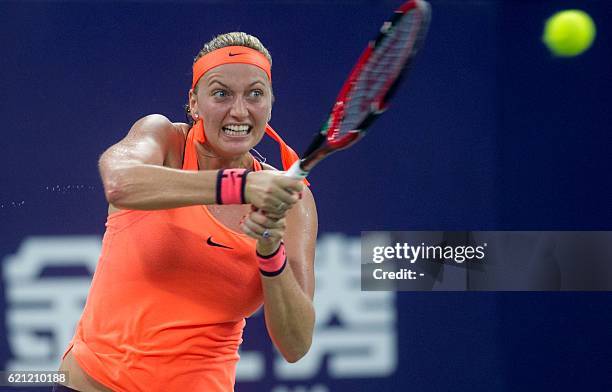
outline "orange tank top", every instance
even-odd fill
[[[264,301],[255,253],[255,240],[241,233],[231,231],[215,219],[203,205],[164,210],[148,211],[126,210],[111,214],[107,219],[101,254],[82,316],[66,353],[72,349],[73,356],[88,375],[115,391],[193,391],[212,392],[233,390],[238,353],[246,318],[256,311]],[[193,132],[189,132],[185,148],[183,170],[198,170]],[[261,165],[254,159],[254,170],[261,170]]]

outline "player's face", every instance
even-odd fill
[[[270,82],[265,72],[258,67],[248,64],[226,64],[214,68],[206,73],[199,81],[195,101],[192,100],[192,113],[198,113],[204,120],[205,135],[209,146],[218,156],[230,158],[244,154],[259,143],[265,131],[265,127],[270,118],[272,105],[272,94]]]

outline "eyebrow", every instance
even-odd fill
[[[214,84],[214,83],[218,83],[219,84],[223,87],[229,89],[229,86],[228,86],[221,82],[216,79],[212,78],[208,83],[208,86],[210,86]]]
[[[208,85],[209,87],[216,83],[227,89],[230,89],[230,87],[216,79],[215,77],[208,82]],[[256,84],[262,84],[264,87],[265,85],[262,81],[258,80],[257,80],[249,84],[248,87],[251,87]]]

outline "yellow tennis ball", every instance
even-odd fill
[[[596,28],[592,19],[586,12],[579,10],[565,10],[556,13],[546,20],[542,40],[554,55],[564,57],[570,57],[578,55],[587,50],[593,43],[596,33]]]

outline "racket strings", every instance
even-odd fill
[[[404,65],[413,51],[420,26],[421,16],[417,11],[412,10],[395,20],[393,24],[388,22],[383,27],[382,31],[384,37],[378,40],[368,60],[363,66],[362,71],[354,82],[353,88],[347,95],[344,110],[344,118],[338,131],[341,135],[359,128],[361,124],[371,112],[383,108],[374,108],[373,105],[380,104],[384,94],[391,86],[401,72]]]

